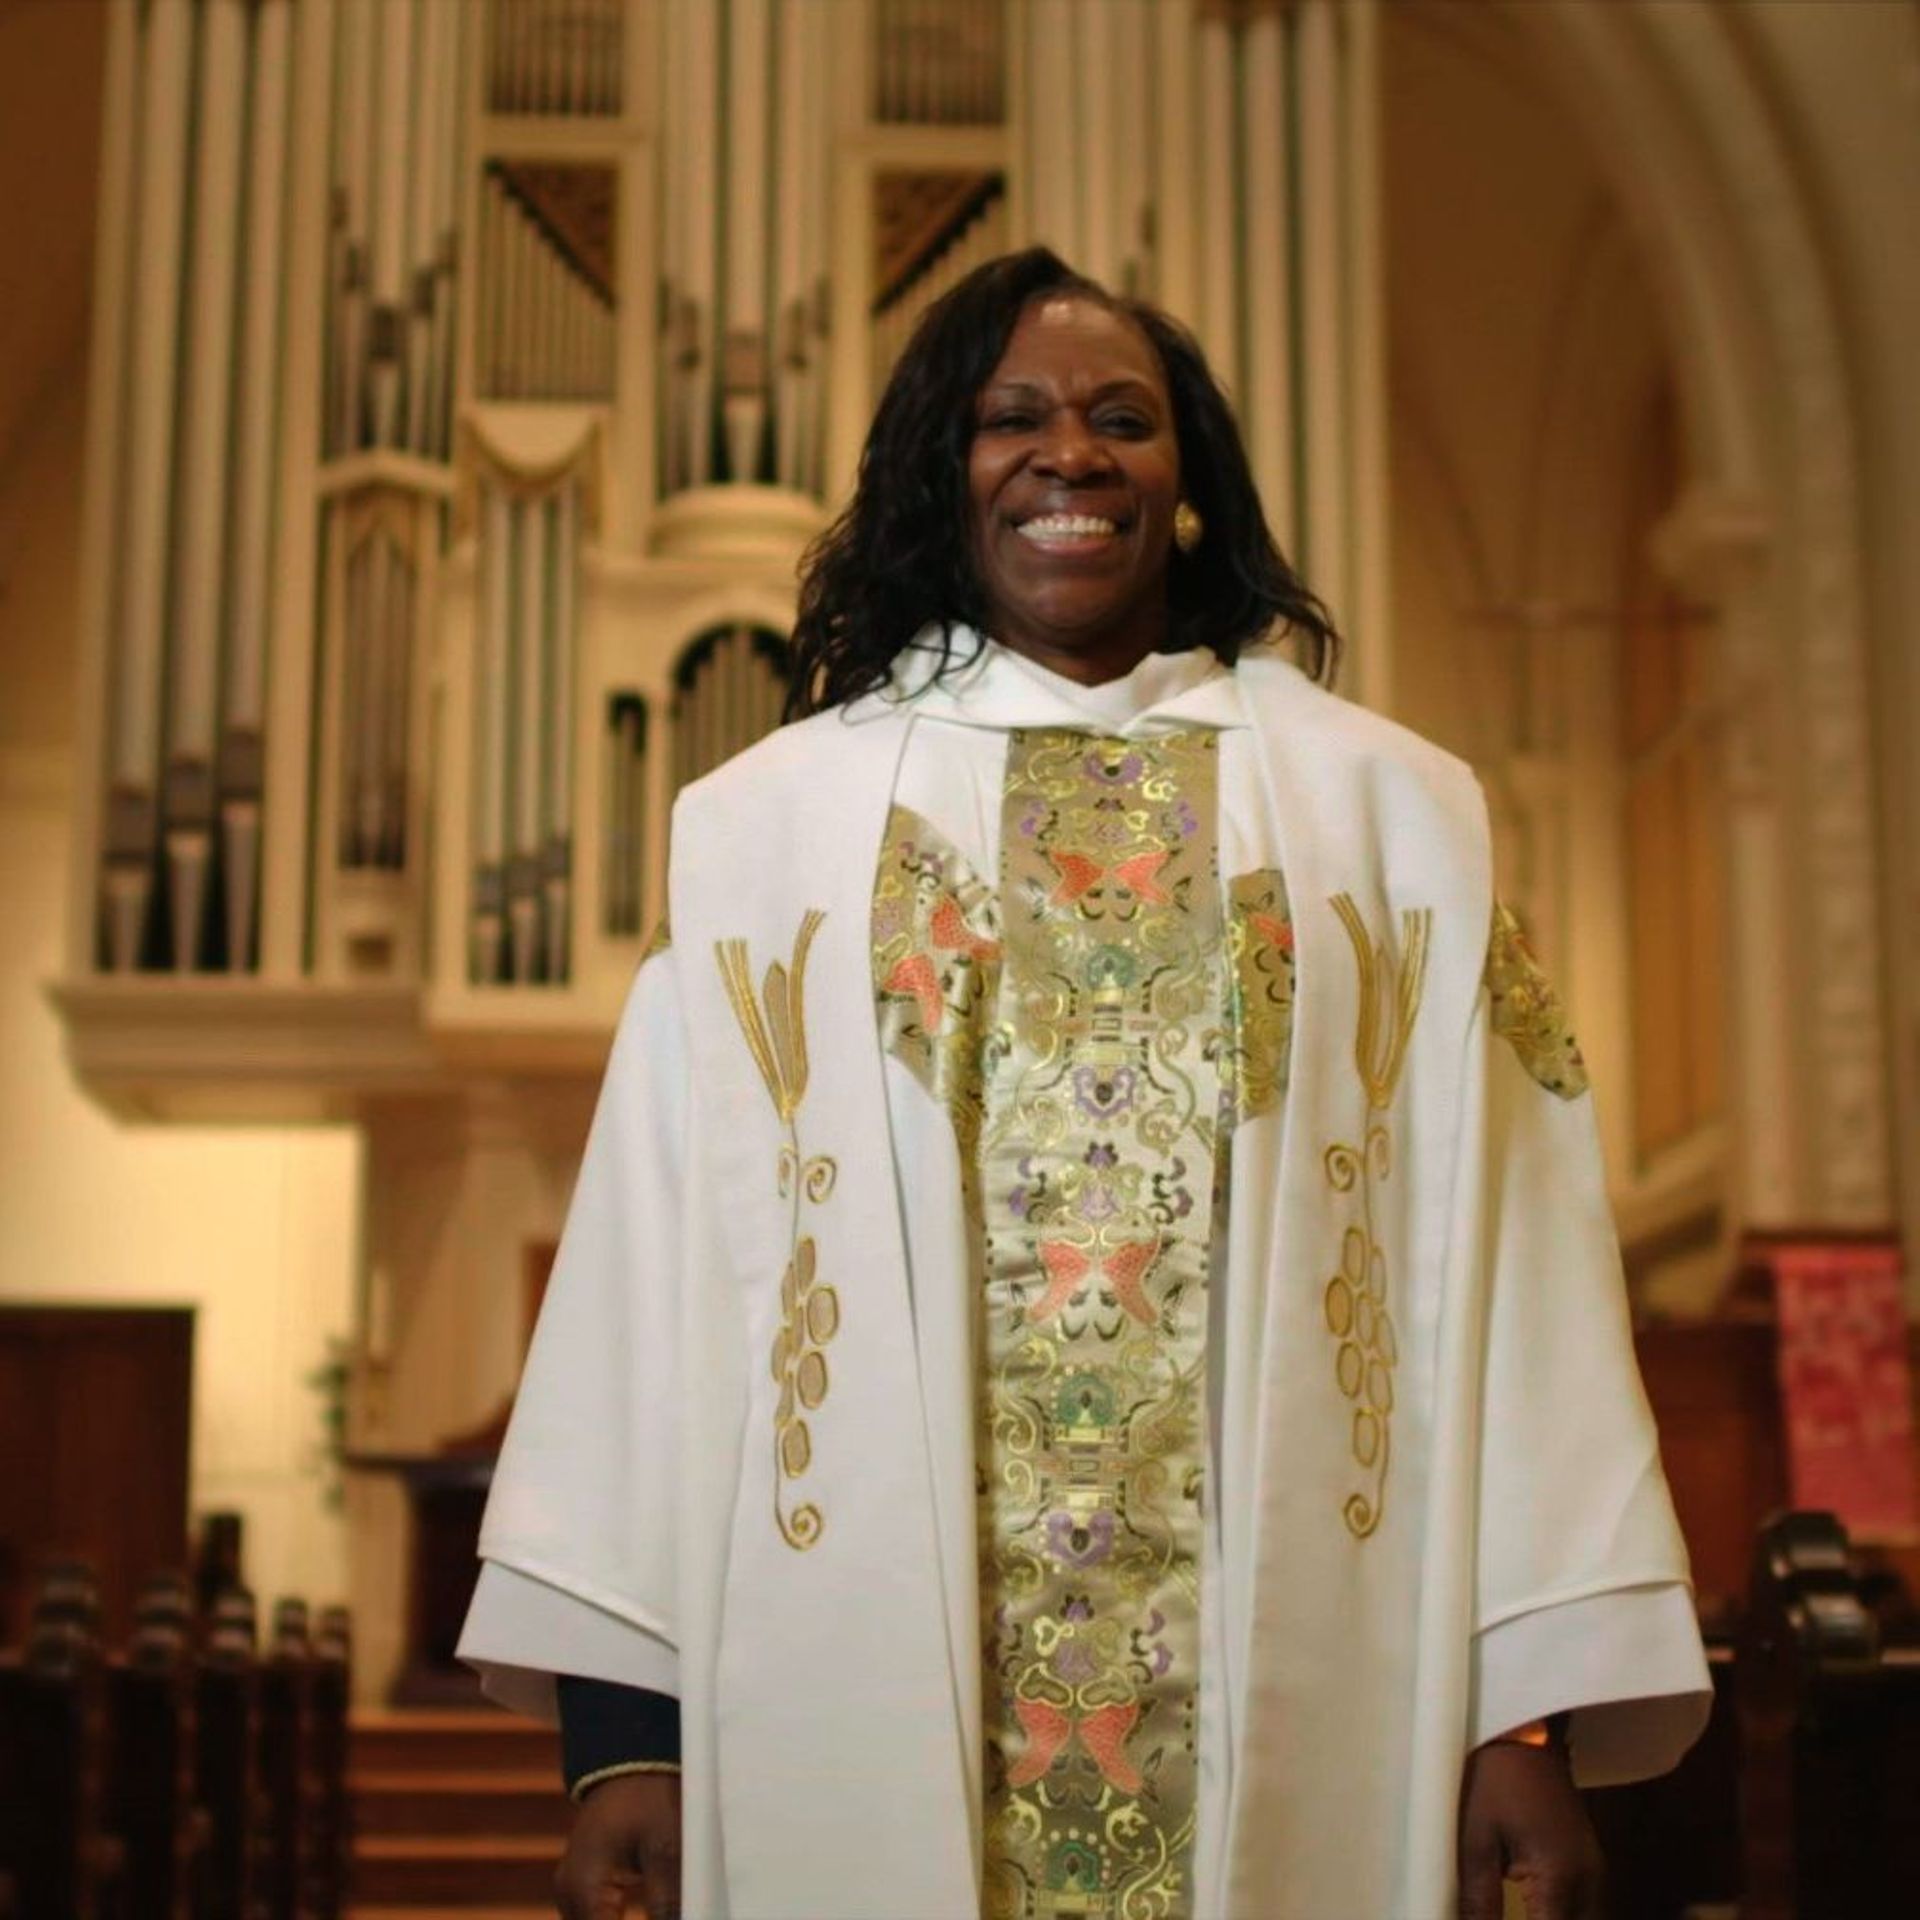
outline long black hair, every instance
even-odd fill
[[[863,449],[854,497],[802,557],[789,717],[829,708],[886,684],[894,658],[925,626],[938,623],[949,646],[953,624],[982,629],[986,610],[972,555],[967,475],[977,397],[999,363],[1023,311],[1041,295],[1070,294],[1093,300],[1139,325],[1160,358],[1171,396],[1185,497],[1203,518],[1204,538],[1192,556],[1171,552],[1168,572],[1169,652],[1206,644],[1225,662],[1282,623],[1292,631],[1313,677],[1330,683],[1341,643],[1328,611],[1287,564],[1268,528],[1232,409],[1190,331],[1155,306],[1112,294],[1042,247],[992,259],[963,278],[924,313],[890,376]]]

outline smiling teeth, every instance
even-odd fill
[[[1017,531],[1030,538],[1038,539],[1104,535],[1111,535],[1117,531],[1115,522],[1103,517],[1057,514],[1030,520],[1021,524]]]

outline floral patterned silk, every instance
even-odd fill
[[[1189,1915],[1195,1823],[1207,1276],[1225,1129],[1238,1114],[1267,1108],[1284,1086],[1292,954],[1283,887],[1271,872],[1235,884],[1230,925],[1217,874],[1217,736],[1202,729],[1133,742],[1051,730],[1013,733],[1003,791],[1001,885],[989,891],[937,831],[902,809],[891,820],[875,890],[873,958],[884,1039],[952,1116],[984,1256],[978,1440],[986,1788],[985,1909],[994,1916]]]

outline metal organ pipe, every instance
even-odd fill
[[[135,0],[114,0],[107,19],[103,90],[103,142],[94,329],[90,345],[86,465],[90,476],[79,583],[84,675],[110,685],[125,668],[117,656],[117,562],[125,560],[121,540],[126,419],[123,374],[130,330],[134,178],[140,30]],[[118,926],[107,876],[113,870],[113,821],[102,820],[101,852],[106,857],[87,900],[86,949],[115,967],[135,964],[125,948],[137,945],[137,927],[130,940]],[[117,772],[110,731],[105,740],[109,774]]]
[[[1078,172],[1082,143],[1072,107],[1076,94],[1074,22],[1077,0],[1031,0],[1028,135],[1031,218],[1036,239],[1056,249],[1072,264],[1083,258],[1084,234],[1079,212]]]
[[[1301,296],[1304,364],[1314,370],[1303,395],[1307,491],[1298,537],[1304,564],[1334,606],[1345,607],[1348,602],[1347,403],[1349,380],[1342,269],[1342,73],[1333,0],[1309,0],[1298,20],[1301,181],[1299,199]]]
[[[1116,127],[1114,114],[1115,10],[1109,0],[1077,0],[1077,59],[1081,77],[1078,140],[1080,200],[1078,226],[1083,269],[1104,285],[1118,285],[1121,250],[1116,203],[1117,169],[1115,150],[1120,138],[1144,137]]]
[[[685,187],[690,212],[682,235],[686,250],[682,266],[686,308],[682,346],[687,436],[684,471],[689,486],[706,485],[712,477],[714,348],[716,336],[716,219],[720,181],[718,142],[722,119],[719,112],[719,9],[702,0],[677,0],[676,18],[686,43]]]
[[[1238,199],[1234,100],[1238,86],[1232,25],[1226,18],[1203,13],[1197,28],[1197,75],[1200,102],[1200,160],[1195,212],[1200,238],[1198,333],[1213,364],[1233,395],[1244,405],[1238,300]]]
[[[133,332],[124,589],[116,673],[105,883],[109,964],[122,971],[138,966],[151,904],[157,831],[155,786],[158,772],[161,683],[165,643],[168,516],[174,438],[178,289],[189,127],[192,21],[188,0],[152,0],[146,19],[141,96],[142,163],[138,171],[136,305],[143,322]]]
[[[336,132],[334,308],[334,412],[331,451],[338,455],[362,444],[363,377],[371,266],[368,248],[371,165],[369,143],[375,79],[375,0],[340,0],[340,80]]]
[[[1144,298],[1155,290],[1149,211],[1150,167],[1156,137],[1150,63],[1152,40],[1148,0],[1121,0],[1112,23],[1114,59],[1112,77],[1116,139],[1114,177],[1118,241],[1117,282],[1128,291]]]
[[[482,985],[500,980],[503,969],[505,921],[506,786],[510,745],[508,676],[512,617],[514,527],[512,501],[498,482],[484,489],[484,537],[481,553],[484,577],[474,683],[475,733],[474,915],[471,976]]]
[[[546,830],[544,877],[545,979],[556,982],[569,977],[572,895],[573,743],[575,688],[576,573],[578,562],[578,483],[570,476],[550,501],[552,566],[548,637],[551,665],[544,811]]]
[[[225,896],[227,967],[250,970],[255,952],[261,807],[264,785],[264,726],[269,594],[273,554],[273,499],[283,260],[282,205],[287,169],[292,0],[263,0],[255,16],[246,152],[247,214],[234,459],[232,555],[219,758],[220,855]]]
[[[1153,296],[1181,316],[1197,317],[1194,232],[1197,216],[1198,151],[1195,139],[1196,103],[1194,93],[1195,35],[1193,0],[1159,0],[1152,10],[1153,91],[1157,133],[1152,191],[1158,213],[1155,228],[1157,278]],[[1197,109],[1203,117],[1208,109],[1203,101]]]
[[[198,53],[196,161],[192,186],[192,251],[187,263],[189,315],[184,366],[174,595],[168,631],[167,763],[163,807],[170,892],[173,966],[179,972],[194,970],[201,959],[213,855],[215,737],[228,497],[228,430],[233,354],[235,252],[247,71],[247,20],[239,0],[209,0],[202,10]]]
[[[508,886],[511,978],[522,982],[532,979],[541,944],[543,842],[541,808],[547,674],[543,643],[548,556],[546,503],[536,496],[519,496],[513,503],[516,587],[512,633],[514,713],[511,778],[514,823]]]
[[[767,417],[767,277],[770,236],[767,123],[772,105],[768,0],[731,0],[727,41],[727,100],[729,141],[724,219],[727,238],[724,410],[730,480],[744,482],[759,479],[759,451]]]
[[[445,0],[418,0],[419,59],[414,69],[408,116],[410,142],[406,228],[398,343],[405,416],[394,437],[399,445],[423,453],[432,340],[438,147],[439,95],[453,93],[459,83],[458,70],[450,65],[451,17]]]
[[[1240,170],[1245,192],[1245,392],[1252,466],[1278,540],[1290,551],[1294,523],[1293,290],[1288,261],[1293,198],[1289,177],[1288,23],[1275,11],[1263,11],[1247,24],[1242,50],[1244,143]]]

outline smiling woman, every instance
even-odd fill
[[[1504,1011],[1555,1003],[1494,909],[1484,800],[1466,767],[1329,693],[1335,632],[1271,540],[1230,409],[1185,330],[1033,250],[979,268],[926,313],[880,402],[851,506],[810,555],[802,581],[795,722],[681,791],[671,852],[671,928],[639,970],[492,1497],[466,1649],[504,1700],[558,1713],[579,1812],[560,1881],[569,1920],[616,1911],[623,1888],[653,1913],[1181,1920],[1498,1913],[1502,1872],[1536,1883],[1538,1920],[1591,1920],[1594,1850],[1574,1786],[1670,1766],[1700,1721],[1706,1680],[1681,1551],[1634,1366],[1583,1075],[1543,1075]]]
[[[1330,615],[1284,561],[1269,530],[1231,409],[1188,330],[1157,308],[1110,294],[1040,247],[987,263],[927,312],[895,367],[868,436],[855,497],[803,563],[792,712],[818,711],[884,685],[902,648],[931,626],[943,650],[962,626],[1088,685],[1118,677],[1151,653],[1207,648],[1224,663],[1270,631],[1285,630],[1313,676],[1330,681],[1340,646]],[[1187,539],[1174,539],[1181,506]]]

